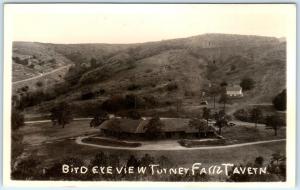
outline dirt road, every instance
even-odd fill
[[[40,78],[41,78],[54,73],[56,72],[64,69],[70,67],[70,65],[66,65],[68,66],[64,66],[57,69],[55,69],[51,71],[37,76],[30,78],[18,81],[11,83],[14,85],[21,83],[26,82]]]

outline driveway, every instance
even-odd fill
[[[128,150],[201,150],[220,149],[224,149],[240,147],[249,146],[253,145],[270,143],[277,142],[282,142],[287,140],[285,139],[279,139],[273,140],[261,141],[245,143],[235,144],[231,145],[215,146],[195,147],[191,147],[191,148],[184,147],[178,144],[177,140],[170,140],[154,141],[148,142],[150,141],[142,142],[142,146],[133,148],[131,147],[119,147],[105,146],[83,142],[82,140],[90,137],[93,136],[92,134],[91,136],[77,137],[76,139],[76,143],[80,145],[82,145],[101,148],[104,149]],[[103,137],[99,137],[97,138],[101,138]]]

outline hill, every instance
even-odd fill
[[[206,34],[185,38],[136,44],[53,44],[22,42],[15,42],[13,56],[14,73],[13,80],[27,78],[19,74],[21,70],[29,78],[43,72],[70,64],[70,69],[58,80],[52,85],[47,85],[47,90],[55,88],[55,84],[65,85],[66,90],[54,97],[56,101],[66,99],[80,104],[88,101],[81,96],[88,91],[95,95],[88,98],[101,101],[113,95],[122,94],[135,94],[141,97],[152,96],[161,101],[171,104],[179,99],[185,102],[192,100],[195,104],[200,101],[202,92],[207,90],[208,84],[219,84],[225,80],[228,85],[237,84],[245,77],[251,77],[255,82],[255,88],[246,92],[242,102],[252,103],[271,102],[273,97],[285,88],[286,78],[286,42],[273,37],[252,36],[223,34]],[[24,56],[35,64],[22,64],[15,59],[25,60]],[[45,77],[49,83],[51,79]],[[36,67],[37,63],[42,67]],[[42,76],[39,80],[44,80]]]

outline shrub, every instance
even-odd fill
[[[78,83],[81,77],[87,70],[87,68],[82,66],[77,65],[75,66],[70,67],[70,68],[64,77],[64,78],[69,84],[74,85]]]
[[[275,108],[276,109],[281,111],[285,111],[286,109],[286,89],[283,90],[283,91],[276,96],[274,97],[273,101],[272,101]]]
[[[11,118],[11,124],[12,130],[16,130],[23,126],[24,126],[24,116],[25,115],[21,114],[21,112],[15,109],[12,109]]]
[[[127,90],[133,91],[136,90],[140,90],[141,88],[141,86],[136,84],[130,84],[127,88]]]
[[[26,92],[30,89],[29,88],[28,86],[24,86],[20,89],[24,92]]]
[[[213,73],[218,70],[218,66],[217,68],[216,64],[210,63],[209,65],[208,63],[207,70],[207,78],[210,79],[214,77]]]
[[[42,174],[40,171],[41,171],[41,169],[36,167],[41,164],[41,162],[33,157],[31,157],[18,163],[16,168],[14,170],[13,168],[12,175],[11,173],[13,179],[26,179],[28,180],[33,179],[37,179],[41,178]]]
[[[151,69],[146,69],[145,73],[150,73],[154,70]]]
[[[91,91],[86,91],[88,92],[82,92],[81,96],[81,100],[86,100],[91,99],[95,97],[95,93]]]
[[[225,140],[223,139],[209,139],[205,141],[200,141],[192,140],[182,139],[177,142],[182,146],[190,148],[193,147],[205,146],[212,145],[223,145],[225,144]]]
[[[36,86],[38,87],[42,87],[43,86],[43,82],[42,81],[38,81],[37,83],[36,81]]]
[[[197,94],[193,91],[186,90],[184,93],[185,96],[195,96]]]
[[[244,91],[250,90],[254,88],[255,84],[255,81],[252,79],[248,77],[245,77],[245,79],[244,77],[240,83],[240,85]]]
[[[238,110],[233,114],[235,118],[241,121],[247,122],[258,123],[265,123],[265,119],[266,118],[262,117],[263,113],[257,113],[260,114],[255,117],[254,116],[253,110],[258,109],[256,108],[252,108],[254,109],[249,110],[251,109],[240,109]]]
[[[154,96],[150,95],[146,95],[148,96],[144,96],[143,99],[144,100],[147,107],[153,107],[158,105],[158,101],[157,100]]]
[[[124,100],[124,104],[125,108],[129,109],[136,108],[137,108],[138,100],[137,101],[138,97],[137,96],[133,94],[128,94],[130,95],[126,95]]]
[[[169,83],[167,86],[167,90],[170,91],[177,90],[178,88],[178,87],[177,83],[173,82]]]
[[[116,95],[114,96],[113,96],[102,103],[102,106],[101,106],[103,110],[105,110],[109,112],[115,112],[121,109],[122,109],[124,100],[122,96]]]
[[[102,95],[106,92],[105,89],[101,89],[98,91],[100,95]]]
[[[247,123],[250,119],[250,113],[245,109],[241,109],[237,110],[234,114],[234,117],[241,121],[246,121]]]
[[[61,102],[53,108],[52,107],[51,114],[51,119],[54,124],[56,124],[56,123],[62,126],[63,129],[65,125],[71,122],[72,118],[73,120],[71,108],[69,104],[65,102]]]
[[[92,67],[95,67],[97,64],[97,60],[95,58],[91,58],[90,62]]]
[[[132,110],[124,114],[129,118],[134,119],[136,120],[141,119],[141,116],[139,112],[137,111]]]
[[[138,108],[145,107],[145,103],[144,99],[141,98],[134,94],[129,94],[125,96],[126,97],[119,95],[115,95],[103,102],[101,108],[106,111],[109,112],[114,112],[114,113],[118,111],[130,109],[134,109]]]
[[[24,150],[23,135],[17,131],[13,129],[11,133],[12,133],[11,138],[12,142],[11,143],[11,163],[12,169],[13,169],[15,165],[18,160],[18,157],[21,156]]]
[[[56,63],[56,59],[53,58],[49,60],[47,61],[51,63]]]
[[[81,85],[89,84],[105,80],[106,79],[111,76],[112,71],[109,69],[104,67],[100,67],[88,72],[85,72],[82,76],[79,81]]]
[[[109,119],[109,118],[106,112],[102,112],[104,113],[97,115],[99,114],[95,114],[94,118],[90,121],[90,127],[96,127],[100,126],[103,122]]]
[[[225,81],[222,81],[220,84],[221,87],[225,87],[229,84]]]
[[[19,109],[23,109],[27,107],[33,106],[39,104],[43,101],[48,100],[52,97],[48,96],[50,94],[47,94],[42,91],[35,91],[33,92],[28,92],[22,96],[21,95],[20,102],[20,103],[18,107]]]

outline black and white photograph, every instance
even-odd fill
[[[265,184],[276,182],[293,184],[295,176],[295,86],[295,29],[296,9],[294,4],[7,4],[5,10],[4,90],[4,149],[6,157],[4,161],[5,176],[9,183],[48,182],[123,182],[182,182],[186,183],[223,182],[227,184],[238,184],[242,182],[261,182]]]

